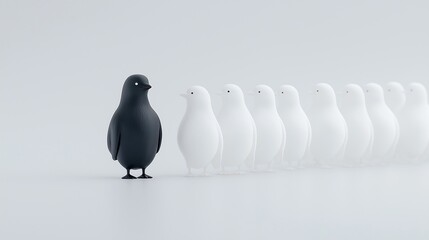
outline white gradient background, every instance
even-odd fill
[[[371,169],[315,169],[293,172],[205,178],[185,178],[186,166],[176,144],[177,129],[185,109],[185,101],[177,95],[191,85],[203,85],[213,94],[225,83],[236,83],[246,90],[263,83],[275,88],[283,84],[292,84],[304,93],[315,83],[328,82],[337,90],[351,82],[359,83],[398,81],[404,84],[417,80],[427,85],[429,77],[429,2],[423,1],[131,1],[0,1],[0,187],[0,209],[1,239],[101,238],[108,239],[143,237],[150,239],[218,239],[235,238],[260,239],[264,237],[280,239],[426,239],[429,234],[429,166],[395,166]],[[126,77],[135,73],[146,74],[152,86],[149,97],[163,124],[164,138],[162,149],[147,172],[157,178],[150,181],[121,182],[124,170],[118,163],[112,161],[106,145],[107,128],[111,117],[119,102],[122,85]],[[219,96],[212,96],[215,110],[220,106]],[[303,105],[308,106],[308,96],[302,94]]]

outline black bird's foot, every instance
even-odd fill
[[[135,179],[137,178],[129,174],[128,174],[123,177],[121,178],[124,179]]]
[[[146,174],[143,174],[137,178],[142,179],[148,179],[152,178],[152,177]]]

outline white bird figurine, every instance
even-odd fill
[[[179,147],[186,161],[188,169],[188,173],[192,174],[191,169],[204,169],[204,174],[206,173],[206,169],[211,162],[215,168],[220,168],[223,146],[223,139],[221,130],[212,108],[210,96],[207,90],[200,86],[193,86],[187,90],[187,93],[182,95],[187,101],[187,106],[185,114],[180,124],[177,138]]]

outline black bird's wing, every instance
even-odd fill
[[[113,160],[117,160],[117,156],[119,151],[120,142],[121,134],[118,122],[118,118],[116,114],[114,114],[109,125],[107,140],[107,144]]]
[[[161,146],[162,138],[162,127],[160,122],[159,127],[159,132],[158,143],[157,154],[159,151]]]

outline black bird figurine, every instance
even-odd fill
[[[121,179],[137,179],[129,173],[131,169],[142,169],[142,175],[138,178],[153,178],[145,173],[145,169],[149,166],[160,149],[162,138],[162,130],[160,120],[158,116],[151,106],[148,99],[148,91],[151,87],[147,78],[144,75],[136,74],[127,78],[123,86],[120,103],[111,120],[108,131],[107,142],[108,148],[112,156],[113,160],[118,160],[121,165],[127,170],[127,174]]]

